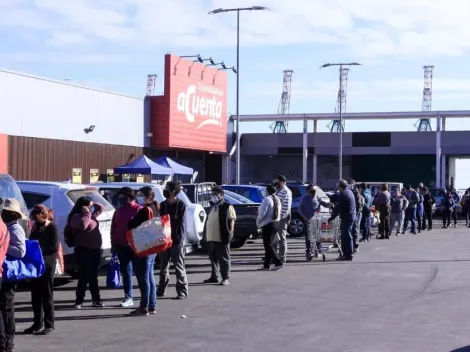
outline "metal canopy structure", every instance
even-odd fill
[[[470,118],[470,110],[452,110],[448,111],[419,111],[397,112],[375,112],[353,113],[343,113],[343,119],[356,120],[371,120],[390,119],[388,120],[405,119],[438,118],[438,116],[444,118]],[[303,121],[304,119],[311,120],[334,120],[339,118],[339,114],[333,113],[307,113],[303,114],[287,114],[283,115],[273,114],[240,115],[240,122],[251,122],[274,121],[282,120],[287,121]],[[235,119],[234,114],[229,118]]]
[[[385,120],[414,119],[436,119],[436,187],[438,188],[445,184],[445,159],[441,158],[441,129],[442,123],[447,118],[470,118],[470,110],[447,110],[445,111],[419,111],[397,112],[377,112],[355,113],[348,113],[342,114],[342,119],[357,120]],[[287,114],[283,115],[273,114],[249,115],[239,115],[239,122],[285,121],[303,121],[302,144],[303,153],[302,162],[302,179],[305,183],[307,179],[308,145],[308,132],[307,128],[309,119],[315,121],[322,120],[337,120],[340,114],[332,113],[306,113],[304,114]],[[317,183],[317,155],[313,154],[313,183]],[[236,116],[231,115],[230,119],[236,119]]]

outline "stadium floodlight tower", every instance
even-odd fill
[[[339,106],[339,152],[339,179],[342,179],[343,173],[342,175],[343,163],[343,94],[338,94],[340,99]],[[343,83],[343,66],[361,66],[361,63],[352,62],[350,63],[327,63],[319,67],[321,68],[325,68],[333,66],[339,66],[339,89],[340,93],[342,93]]]
[[[278,111],[278,115],[283,115],[288,114],[290,109],[291,91],[291,84],[292,80],[293,70],[283,70],[283,88],[279,104]],[[274,133],[287,133],[288,127],[288,121],[276,121],[270,126]]]
[[[270,10],[266,7],[260,6],[251,6],[253,7],[237,8],[220,8],[210,11],[209,14],[212,15],[229,12],[237,12],[237,39],[236,52],[237,50],[236,66],[235,70],[237,71],[236,88],[236,184],[239,185],[240,183],[241,164],[240,149],[240,126],[239,103],[239,82],[240,72],[239,67],[240,45],[240,12],[245,11],[261,11]]]

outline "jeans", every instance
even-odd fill
[[[231,264],[230,253],[230,244],[225,244],[218,242],[211,241],[207,242],[209,258],[211,263],[211,278],[214,279],[219,280],[219,276],[221,276],[222,280],[229,279],[230,277],[230,268]]]
[[[280,258],[274,247],[273,239],[276,233],[278,232],[279,222],[275,221],[277,222],[272,222],[266,225],[261,228],[264,247],[265,251],[264,268],[269,268],[272,262],[276,267],[282,265]]]
[[[417,231],[420,232],[423,225],[424,211],[425,210],[421,209],[418,207],[416,212],[417,226]]]
[[[287,254],[287,231],[290,220],[290,217],[286,217],[288,218],[281,219],[279,223],[279,227],[278,234],[280,239],[278,243],[279,253],[279,257],[280,257],[283,264],[286,260]]]
[[[452,210],[446,210],[448,209],[444,210],[443,211],[442,215],[443,219],[443,227],[447,227],[451,225],[451,220]]]
[[[53,288],[55,269],[55,264],[51,267],[46,267],[45,273],[40,277],[31,281],[30,285],[31,287],[31,295],[34,318],[33,323],[35,327],[42,327],[43,321],[44,321],[44,328],[54,328],[55,319],[53,293]]]
[[[454,208],[452,212],[452,218],[455,226],[456,224],[457,226],[457,208]]]
[[[426,228],[426,221],[428,224],[428,229],[431,230],[432,228],[432,208],[428,208],[427,210],[425,207],[424,214],[422,225],[422,230],[425,230]]]
[[[160,270],[158,290],[159,296],[164,294],[169,283],[170,277],[169,271],[170,261],[173,263],[175,271],[176,279],[176,288],[177,294],[182,294],[186,296],[188,295],[188,282],[185,269],[184,254],[184,244],[174,244],[171,248],[164,252],[159,253],[160,265]]]
[[[157,300],[156,293],[156,287],[154,273],[154,267],[156,255],[154,254],[141,258],[135,258],[133,264],[135,269],[135,273],[138,283],[141,294],[140,308],[147,310],[147,309],[156,307]]]
[[[78,268],[79,274],[76,291],[76,304],[80,304],[84,303],[87,287],[89,288],[93,302],[100,302],[101,300],[98,282],[98,277],[100,266],[102,253],[102,249],[91,249],[83,247],[75,247],[74,251]]]
[[[358,212],[354,221],[352,233],[353,243],[354,248],[358,248],[359,246],[357,242],[361,224],[362,216],[362,212]]]
[[[408,222],[412,221],[411,222],[411,232],[416,232],[416,208],[407,208],[405,211],[405,218],[404,223],[403,232],[407,232],[406,231],[408,227]]]
[[[398,223],[398,225],[396,229],[397,234],[402,232],[403,226],[404,217],[404,213],[403,211],[399,213],[393,213],[391,214],[391,218],[390,225],[391,223],[390,229],[390,233],[392,233],[394,232],[396,223]]]
[[[116,246],[116,253],[117,253],[121,269],[125,298],[127,299],[133,297],[133,288],[132,281],[133,267],[132,262],[136,256],[135,255],[130,246]]]
[[[1,285],[0,295],[0,351],[14,351],[15,322],[15,313],[14,309],[16,288],[16,283],[9,283],[3,282],[0,276],[0,287]]]
[[[361,223],[361,229],[363,238],[369,239],[368,238],[370,237],[371,229],[371,212],[369,208],[365,206],[364,207],[362,212]]]
[[[344,257],[348,258],[352,258],[353,254],[353,245],[352,234],[354,223],[356,216],[354,213],[346,217],[341,218],[341,246]]]

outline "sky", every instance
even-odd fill
[[[78,0],[0,0],[0,68],[88,85],[140,97],[145,95],[147,74],[158,74],[156,93],[163,91],[164,54],[170,52],[177,55],[197,55],[225,62],[228,67],[236,64],[236,13],[209,15],[209,10],[257,5],[269,7],[269,11],[242,12],[240,22],[240,114],[268,114],[277,112],[282,90],[283,70],[293,69],[290,113],[334,112],[338,88],[338,68],[318,69],[322,64],[330,62],[360,62],[363,66],[353,67],[348,74],[347,112],[404,111],[421,111],[423,88],[423,65],[434,65],[432,109],[437,110],[469,109],[470,71],[466,66],[470,49],[470,2],[466,0],[431,1],[427,0],[397,0],[393,1],[359,0]],[[346,131],[415,131],[414,120],[397,121],[346,121]],[[243,123],[242,132],[270,132],[270,123]],[[235,74],[231,73],[229,79],[229,113],[235,113]],[[447,121],[447,130],[470,130],[470,119]],[[301,132],[301,123],[289,123],[289,132]],[[319,123],[319,131],[327,131],[327,122]]]

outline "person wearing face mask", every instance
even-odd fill
[[[142,207],[142,206],[137,203],[134,191],[129,187],[122,187],[118,193],[118,200],[120,207],[118,207],[114,213],[111,224],[111,244],[113,253],[117,253],[120,264],[122,274],[124,293],[124,299],[120,306],[123,307],[132,307],[134,304],[133,300],[132,277],[133,269],[132,262],[135,257],[135,255],[128,243],[126,235],[129,223],[138,213]]]
[[[278,244],[279,255],[283,263],[285,264],[287,257],[287,232],[289,224],[291,220],[292,193],[286,184],[286,177],[282,175],[278,175],[274,180],[273,185],[277,188],[276,196],[280,199],[281,203],[281,218],[278,232],[280,240]]]
[[[165,187],[163,194],[166,200],[160,204],[160,209],[159,213],[161,216],[166,215],[170,215],[172,247],[164,252],[159,253],[160,263],[160,270],[159,283],[157,293],[157,297],[163,297],[168,286],[170,277],[169,272],[170,259],[174,266],[176,277],[176,285],[177,299],[183,299],[187,298],[188,292],[188,282],[186,274],[184,259],[184,219],[186,211],[186,204],[177,197],[181,191],[181,187],[179,183],[173,182],[168,182]]]
[[[209,257],[211,264],[211,277],[203,282],[205,283],[218,283],[223,286],[230,285],[230,242],[233,237],[236,217],[235,211],[232,205],[228,204],[224,199],[224,191],[222,187],[217,186],[212,189],[211,203],[211,207],[209,211],[205,226],[205,239],[207,244]]]
[[[307,261],[311,261],[313,257],[312,254],[312,247],[314,239],[314,218],[315,214],[319,212],[321,206],[329,207],[329,203],[323,202],[320,198],[316,196],[316,191],[314,185],[307,185],[307,195],[303,197],[298,206],[298,211],[300,215],[304,221],[306,225],[306,257]]]
[[[434,206],[436,202],[434,197],[431,193],[427,187],[423,187],[423,199],[424,215],[422,225],[422,230],[426,230],[426,222],[427,224],[428,231],[432,231],[433,223],[432,219],[433,215],[433,206]]]
[[[15,199],[10,199],[6,198],[1,213],[2,222],[5,223],[8,234],[3,235],[3,242],[0,242],[0,246],[3,246],[1,251],[6,250],[6,254],[10,257],[17,258],[23,258],[26,253],[26,235],[18,220],[26,218],[21,211],[20,203]],[[3,282],[0,291],[0,309],[1,313],[0,320],[0,351],[12,351],[14,348],[15,325],[14,302],[17,284],[10,282]]]
[[[133,263],[137,280],[141,294],[141,299],[139,307],[135,310],[131,312],[131,315],[143,316],[147,316],[150,314],[156,314],[156,306],[157,302],[156,291],[156,287],[154,275],[154,267],[156,254],[152,254],[144,257],[135,257]],[[136,199],[142,208],[134,218],[129,222],[128,229],[131,230],[138,227],[143,223],[159,215],[159,205],[155,200],[155,194],[152,187],[146,186],[139,190],[139,197]]]
[[[81,309],[85,298],[86,291],[88,286],[92,297],[92,307],[96,308],[100,308],[104,307],[100,296],[100,292],[98,284],[98,275],[101,261],[102,251],[102,236],[97,218],[103,212],[103,206],[97,203],[93,203],[92,198],[84,196],[79,198],[76,202],[72,210],[68,215],[67,222],[73,234],[75,243],[74,252],[79,274],[76,291],[76,298],[74,306],[77,309]]]
[[[32,326],[24,331],[27,334],[35,334],[50,335],[55,329],[55,325],[53,291],[54,276],[56,267],[56,261],[60,243],[58,227],[53,223],[54,215],[52,210],[47,208],[43,205],[35,205],[31,211],[30,218],[34,223],[29,239],[38,241],[43,255],[45,266],[45,273],[40,277],[31,281],[31,294],[34,318]],[[44,323],[44,329],[42,329]]]
[[[390,226],[390,233],[393,233],[396,227],[396,236],[398,236],[402,231],[403,224],[405,216],[405,211],[408,206],[408,201],[406,197],[402,195],[400,190],[397,189],[390,200],[391,207]]]

